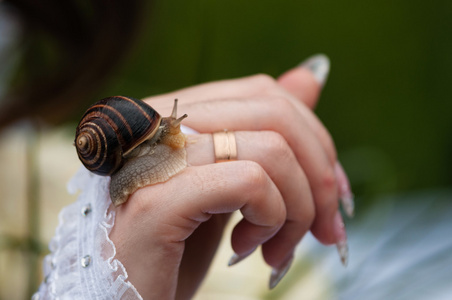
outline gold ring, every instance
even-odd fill
[[[215,162],[224,162],[228,161],[237,160],[237,149],[235,136],[233,132],[230,132],[225,129],[224,131],[216,132],[212,134],[213,138],[214,147],[215,155]]]

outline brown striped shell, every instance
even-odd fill
[[[173,110],[171,115],[163,118],[151,107],[142,101],[127,97],[116,96],[103,99],[89,108],[82,118],[76,132],[75,144],[79,158],[88,170],[100,175],[111,175],[110,188],[110,198],[115,206],[125,203],[134,192],[143,187],[166,181],[187,167],[185,145],[185,136],[180,129],[181,121],[186,118],[186,113],[177,119],[177,98],[174,102]]]
[[[116,172],[123,164],[123,156],[129,153],[144,141],[155,135],[159,128],[162,118],[153,108],[142,101],[133,98],[120,96],[115,96],[103,99],[91,106],[84,114],[76,130],[75,144],[78,156],[87,169],[99,175],[110,175]]]

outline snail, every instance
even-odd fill
[[[126,202],[131,194],[142,187],[166,181],[186,167],[185,135],[180,131],[180,122],[187,117],[186,113],[177,119],[177,99],[175,99],[172,114],[168,117],[162,118],[158,112],[144,102],[130,97],[116,96],[105,98],[94,104],[86,111],[77,127],[74,144],[79,158],[86,168],[96,174],[104,176],[111,176],[110,187],[110,196],[114,205],[118,206]]]

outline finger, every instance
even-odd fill
[[[189,115],[184,124],[200,132],[211,132],[221,130],[225,128],[236,130],[270,130],[281,132],[290,132],[294,134],[293,136],[306,133],[317,139],[315,147],[319,144],[323,150],[318,149],[321,153],[325,153],[333,169],[337,160],[337,156],[335,148],[331,138],[326,130],[322,130],[316,126],[311,126],[309,120],[315,123],[315,116],[310,112],[305,111],[300,113],[293,101],[284,96],[268,97],[259,96],[261,97],[235,98],[217,100],[201,103],[193,103],[183,106],[183,111]],[[279,131],[271,126],[277,125],[280,129]],[[311,115],[308,119],[304,116],[309,114]],[[282,128],[281,124],[285,124],[286,128]],[[297,129],[299,133],[295,132]]]
[[[327,56],[320,54],[311,57],[298,66],[282,74],[277,80],[278,83],[291,94],[300,100],[310,108],[313,109],[317,104],[322,87],[325,85],[327,77],[329,73],[330,66],[330,62]]]
[[[177,292],[176,299],[191,299],[205,276],[213,259],[219,244],[222,238],[224,228],[229,219],[230,214],[213,215],[209,220],[201,224],[185,242],[183,257],[180,265],[177,286]]]
[[[313,109],[317,103],[321,88],[320,84],[317,81],[311,71],[305,68],[297,67],[286,72],[280,76],[277,80],[279,84],[295,97],[299,99],[305,103],[309,108]]]
[[[240,78],[210,82],[164,94],[145,98],[144,100],[154,106],[171,111],[172,104],[172,100],[176,98],[180,99],[180,105],[185,104],[195,103],[227,98],[250,97],[257,95],[265,95],[267,91],[274,89],[280,88],[273,77],[265,74],[259,74]]]
[[[260,95],[265,95],[269,90],[274,92],[283,88],[297,98],[301,100],[311,108],[315,106],[321,87],[325,84],[329,71],[330,62],[327,56],[321,54],[310,57],[298,66],[282,74],[277,81],[271,76],[264,74],[259,74],[236,79],[218,81],[206,83],[172,92],[144,99],[146,101],[151,101],[158,106],[164,106],[168,99],[181,98],[186,103],[201,102],[212,99],[227,98],[246,97]]]
[[[312,114],[309,110],[314,109],[319,99],[320,93],[322,88],[325,84],[329,73],[330,66],[330,62],[327,56],[321,54],[313,56],[305,61],[297,67],[290,70],[280,76],[277,80],[280,86],[284,88],[288,93],[280,92],[282,96],[290,98],[301,114],[306,119],[307,123],[320,140],[325,149],[333,149],[329,152],[329,158],[332,164],[337,164],[337,156],[333,140],[331,136],[316,115]]]
[[[315,210],[312,196],[306,176],[298,163],[294,154],[283,137],[275,132],[269,131],[265,132],[235,132],[237,148],[237,159],[254,161],[262,167],[276,185],[284,200],[287,212],[287,216],[285,224],[271,240],[264,245],[265,249],[264,257],[271,266],[276,267],[283,263],[285,259],[293,253],[295,247],[311,226],[315,215]],[[190,136],[187,145],[187,159],[190,165],[199,165],[214,162],[212,139],[211,134],[199,134],[201,135]]]
[[[316,100],[314,98],[319,95],[320,90],[320,86],[314,75],[309,69],[300,66],[290,70],[281,76],[277,81],[271,76],[264,74],[259,74],[236,79],[225,80],[206,83],[172,92],[142,99],[164,113],[171,112],[172,106],[172,100],[176,98],[180,101],[179,105],[203,102],[221,99],[236,98],[242,98],[262,96],[284,96],[289,98],[295,103],[300,100],[313,106]],[[302,106],[297,106],[298,110]]]
[[[159,96],[143,99],[153,106],[162,115],[170,115],[173,104],[171,100],[175,98],[179,98],[179,110],[186,112],[186,107],[194,104],[221,100],[224,99],[262,98],[266,98],[269,96],[284,97],[293,104],[295,110],[306,120],[306,123],[317,136],[319,140],[326,150],[332,166],[337,162],[337,156],[334,143],[329,133],[320,121],[304,103],[304,101],[309,102],[319,93],[320,88],[314,77],[307,72],[305,68],[294,68],[296,74],[301,73],[302,77],[294,78],[300,81],[300,87],[296,88],[295,80],[291,91],[296,93],[297,97],[294,96],[279,84],[271,77],[267,75],[261,74],[243,78],[208,83]],[[193,118],[190,112],[188,122]],[[204,133],[206,131],[201,128],[196,128]]]
[[[126,205],[132,203],[143,212],[154,211],[155,207],[159,207],[158,213],[160,222],[153,221],[152,227],[166,243],[177,243],[186,240],[201,223],[207,221],[214,214],[230,213],[237,210],[241,211],[245,221],[238,232],[233,238],[232,242],[235,253],[245,253],[255,248],[272,237],[283,224],[286,217],[285,205],[277,188],[265,172],[258,164],[248,161],[239,161],[226,164],[214,164],[189,167],[165,183],[143,188],[134,193]],[[172,220],[170,225],[167,217],[162,216],[168,216]],[[160,195],[153,197],[148,195]]]

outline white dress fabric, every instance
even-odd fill
[[[73,194],[81,191],[76,202],[62,209],[59,215],[59,224],[49,246],[51,253],[45,257],[43,269],[45,279],[32,299],[36,300],[49,299],[110,299],[133,300],[142,298],[131,282],[128,281],[128,276],[125,268],[119,260],[115,258],[116,252],[115,246],[108,236],[114,225],[115,217],[114,211],[109,210],[111,203],[109,192],[110,177],[95,175],[82,166],[68,184],[68,191]],[[197,132],[186,127],[181,126],[182,132],[193,134]]]

